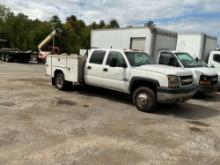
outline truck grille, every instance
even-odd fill
[[[180,76],[181,84],[181,86],[187,86],[192,85],[193,81],[193,76],[189,75],[191,76]]]
[[[212,86],[213,85],[214,85],[218,83],[218,75],[211,76],[207,76],[201,75],[200,77],[200,81],[205,81],[203,80],[210,81]]]

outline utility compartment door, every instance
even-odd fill
[[[146,38],[144,37],[136,37],[138,38],[134,37],[136,38],[131,38],[131,44],[130,48],[134,50],[135,49],[144,51],[145,49],[146,42]]]
[[[52,57],[51,56],[47,56],[46,65],[46,75],[48,76],[52,76]]]
[[[66,74],[65,78],[67,81],[74,82],[78,82],[78,67],[79,69],[78,65],[79,66],[78,62],[78,58],[67,58],[67,63]]]
[[[58,56],[53,56],[52,59],[52,65],[56,67],[61,67],[65,68],[67,65],[67,57],[65,56],[60,56],[62,55]]]

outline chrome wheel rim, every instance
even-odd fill
[[[141,93],[138,95],[137,102],[138,100],[138,105],[144,107],[142,106],[147,106],[149,102],[149,98],[147,94],[145,93]]]

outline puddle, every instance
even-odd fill
[[[85,105],[82,106],[86,108],[90,107],[90,106],[85,104]]]
[[[198,121],[187,121],[188,123],[199,126],[206,127],[210,127],[210,125],[206,123]]]
[[[76,102],[72,101],[59,98],[56,98],[56,101],[53,101],[52,104],[56,103],[58,105],[62,105],[73,106],[77,104]]]
[[[3,102],[1,103],[0,104],[0,105],[5,106],[12,107],[10,106],[15,106],[15,103],[11,102]]]
[[[189,130],[195,132],[201,132],[203,131],[199,128],[195,127],[189,127]]]

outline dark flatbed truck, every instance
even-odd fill
[[[29,52],[22,51],[16,48],[12,48],[10,44],[7,40],[1,39],[0,40],[0,60],[7,62],[25,62],[25,63],[30,61],[31,59],[32,54],[33,53]]]

